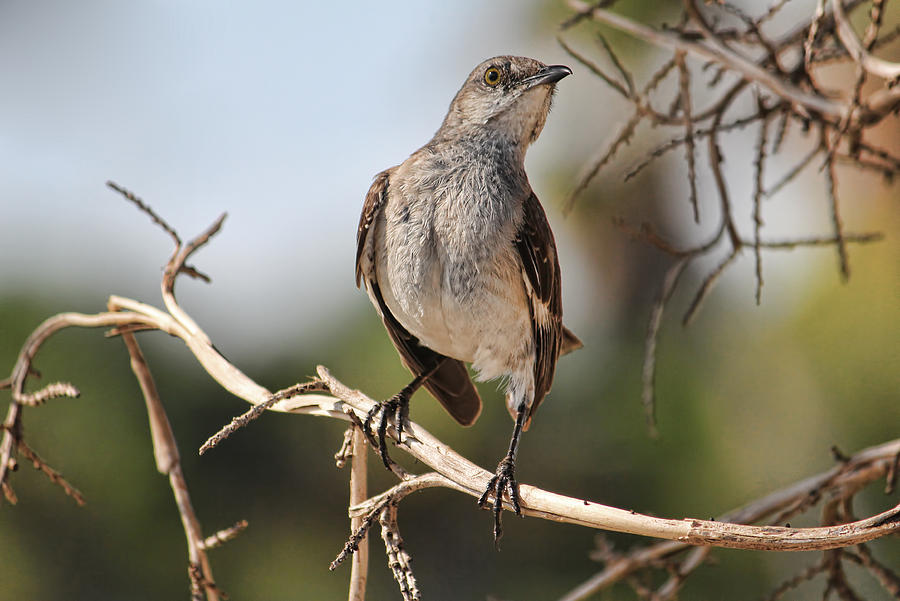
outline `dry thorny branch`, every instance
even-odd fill
[[[763,286],[762,251],[787,250],[804,247],[831,246],[836,249],[842,279],[851,276],[847,245],[880,240],[881,233],[852,233],[844,230],[837,188],[836,164],[841,163],[856,171],[879,175],[889,184],[900,171],[900,157],[873,144],[866,136],[887,119],[895,120],[900,102],[900,63],[890,63],[871,54],[897,40],[897,29],[879,37],[886,0],[872,1],[868,25],[861,41],[848,22],[847,12],[864,3],[858,0],[820,0],[805,20],[777,33],[769,32],[788,0],[779,0],[756,16],[724,0],[709,3],[702,9],[696,0],[684,0],[683,14],[677,25],[655,29],[607,10],[614,0],[589,4],[580,0],[566,0],[576,13],[562,25],[559,40],[566,51],[633,106],[631,117],[580,176],[565,205],[570,211],[577,197],[632,138],[639,123],[679,131],[626,174],[627,181],[667,152],[683,147],[687,163],[688,203],[696,223],[709,219],[700,213],[697,195],[698,159],[704,154],[718,194],[718,222],[706,240],[683,249],[666,242],[648,223],[635,228],[617,219],[617,224],[631,235],[650,244],[674,258],[665,274],[650,317],[645,344],[642,397],[651,429],[655,431],[654,409],[656,348],[664,310],[686,269],[698,259],[725,251],[724,258],[705,275],[683,317],[682,325],[688,325],[724,271],[747,249],[753,252],[756,278],[756,300],[759,304]],[[829,235],[776,239],[763,238],[763,202],[797,178],[802,171],[818,167],[823,173],[833,231]],[[601,23],[673,53],[638,91],[634,78],[598,31],[598,52],[612,66],[612,73],[575,48],[565,38],[570,29],[584,22]],[[746,235],[738,230],[734,204],[723,173],[720,139],[727,132],[746,127],[757,127],[752,197],[752,232]],[[812,142],[808,153],[773,184],[765,184],[773,159],[790,160],[783,143],[791,126]],[[834,81],[820,81],[821,66],[839,62],[851,63],[857,76],[842,89],[833,89]],[[660,85],[672,73],[678,78],[674,93],[668,100]],[[750,94],[755,108],[746,114],[732,115]],[[698,96],[710,100],[701,107]]]
[[[206,551],[230,539],[247,526],[244,521],[204,539],[192,506],[170,423],[134,334],[146,330],[159,330],[181,339],[212,378],[229,391],[254,406],[207,441],[202,451],[211,449],[262,412],[258,408],[342,419],[351,423],[336,458],[339,467],[351,461],[350,498],[351,535],[331,569],[352,555],[350,599],[364,600],[368,561],[365,535],[376,522],[380,525],[388,562],[405,600],[421,598],[397,524],[398,504],[410,493],[434,487],[445,487],[478,498],[492,474],[461,457],[414,422],[410,424],[400,448],[434,471],[414,475],[395,465],[399,483],[382,493],[368,498],[366,488],[366,441],[372,437],[361,422],[376,401],[336,380],[325,367],[318,367],[318,379],[273,393],[254,382],[218,353],[206,335],[175,301],[174,286],[179,273],[197,277],[200,272],[184,264],[193,252],[209,241],[222,225],[222,217],[195,239],[184,245],[173,229],[129,192],[110,184],[163,227],[175,241],[175,250],[164,271],[161,291],[166,311],[124,297],[110,296],[107,312],[90,315],[66,312],[47,319],[27,338],[9,379],[0,382],[0,388],[11,388],[12,396],[0,448],[0,481],[10,503],[16,500],[9,479],[18,450],[78,501],[81,495],[24,444],[21,412],[59,395],[78,396],[72,384],[52,383],[30,393],[25,391],[28,378],[36,374],[33,362],[42,345],[55,333],[67,327],[107,327],[123,338],[148,408],[154,452],[159,472],[168,475],[187,536],[192,599],[217,599],[224,596],[214,583]],[[842,559],[864,566],[889,591],[896,590],[897,576],[877,561],[863,542],[900,532],[900,505],[864,519],[856,519],[848,510],[852,497],[865,486],[884,477],[892,489],[896,480],[900,440],[894,440],[847,457],[837,453],[838,465],[830,471],[809,478],[715,519],[664,519],[560,495],[527,485],[521,485],[521,507],[527,516],[668,540],[620,555],[602,546],[596,557],[607,565],[599,574],[564,597],[577,600],[623,579],[654,599],[672,598],[690,572],[703,562],[712,546],[768,550],[821,550],[828,554],[822,568],[809,569],[809,578],[826,571],[837,587],[847,585],[839,579]],[[822,527],[792,529],[785,520],[808,509],[826,499]],[[644,569],[666,569],[671,576],[657,592],[650,591],[634,576]],[[695,548],[682,558],[680,554],[692,544]],[[388,434],[396,441],[397,433],[392,427]],[[769,525],[749,525],[767,521]]]
[[[648,225],[620,227],[673,257],[651,315],[645,351],[644,400],[652,415],[655,348],[664,310],[685,269],[724,243],[728,256],[703,279],[683,319],[688,324],[723,271],[745,250],[753,249],[758,300],[763,286],[762,251],[824,245],[836,247],[842,276],[849,277],[848,244],[877,240],[881,234],[844,232],[836,188],[836,163],[891,179],[900,168],[900,159],[868,141],[865,135],[900,107],[899,66],[871,54],[899,37],[895,31],[878,37],[885,1],[872,2],[869,25],[860,41],[844,15],[861,2],[820,2],[807,21],[776,37],[763,31],[787,0],[781,0],[765,13],[753,17],[724,2],[702,10],[691,0],[686,0],[684,16],[675,28],[653,29],[606,10],[610,0],[593,5],[567,0],[577,13],[563,25],[564,31],[584,21],[602,22],[674,51],[672,56],[638,92],[634,79],[601,36],[601,49],[617,73],[614,77],[560,39],[566,49],[632,104],[635,112],[606,150],[589,166],[573,191],[571,202],[631,138],[641,123],[679,128],[682,133],[655,150],[628,175],[633,175],[658,157],[681,146],[685,151],[689,188],[687,205],[698,222],[703,218],[696,193],[701,141],[707,144],[706,158],[718,193],[719,221],[706,242],[683,249],[668,243]],[[366,433],[361,422],[375,401],[343,384],[320,366],[317,379],[273,393],[251,380],[216,351],[210,339],[174,300],[177,275],[209,279],[185,262],[220,229],[224,216],[186,245],[167,223],[130,192],[109,183],[168,233],[176,245],[161,280],[165,311],[131,299],[111,295],[107,312],[90,315],[68,312],[47,319],[27,339],[10,377],[0,383],[12,396],[0,444],[0,485],[8,502],[17,501],[10,480],[19,453],[81,504],[83,496],[24,442],[22,411],[59,397],[79,395],[73,384],[57,382],[26,393],[26,382],[37,374],[32,363],[41,346],[55,333],[67,327],[105,327],[124,340],[150,416],[152,442],[159,472],[168,475],[187,536],[192,599],[224,597],[215,584],[206,552],[240,533],[246,521],[205,538],[194,514],[171,427],[135,334],[145,330],[159,330],[181,339],[204,368],[225,389],[254,405],[207,441],[203,453],[266,410],[311,414],[350,422],[336,461],[339,467],[350,461],[350,537],[332,567],[352,556],[349,599],[364,600],[368,566],[367,533],[378,522],[390,567],[406,600],[421,597],[397,525],[398,506],[405,496],[426,488],[447,487],[477,499],[492,474],[461,457],[413,422],[399,447],[433,470],[414,475],[395,465],[398,484],[370,498],[366,489]],[[821,575],[826,578],[826,594],[856,598],[843,570],[847,562],[863,567],[887,593],[900,597],[900,578],[875,558],[865,542],[900,532],[900,505],[862,520],[852,514],[852,498],[866,486],[884,477],[891,493],[897,479],[900,439],[845,456],[836,453],[836,466],[712,520],[656,518],[522,485],[521,498],[524,515],[667,540],[619,553],[600,537],[594,557],[604,565],[600,572],[562,597],[568,601],[582,599],[617,582],[628,582],[642,599],[673,599],[687,576],[707,559],[712,546],[770,550],[822,550],[822,558],[771,592],[773,600]],[[802,170],[818,166],[823,170],[833,227],[830,235],[776,240],[762,238],[762,201],[795,179]],[[757,127],[752,235],[739,233],[721,164],[719,140],[723,133],[753,125]],[[790,126],[813,132],[811,150],[777,182],[766,187],[764,175],[772,157],[778,156]],[[817,80],[818,65],[847,60],[856,66],[856,79],[840,100]],[[670,73],[678,75],[677,89],[668,111],[657,110],[661,84]],[[822,504],[821,527],[793,528],[785,522]],[[696,81],[712,67],[709,89],[718,97],[708,106],[699,106]],[[755,111],[730,119],[727,114],[741,94],[755,94]],[[652,572],[662,572],[668,576],[654,589]],[[883,85],[863,87],[869,79],[877,79]],[[738,78],[723,85],[726,71]]]

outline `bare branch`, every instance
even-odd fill
[[[830,491],[836,491],[860,486],[864,482],[871,482],[885,475],[893,459],[892,454],[900,449],[900,440],[860,451],[845,463],[840,463],[831,469],[805,479],[717,517],[716,522],[745,523],[755,523],[779,514],[769,521],[778,523],[786,515],[793,515],[807,506],[801,502],[812,497],[820,498]],[[651,565],[655,565],[661,560],[690,547],[682,541],[664,541],[652,545],[639,547],[625,555],[610,557],[607,553],[596,557],[606,563],[604,569],[562,597],[558,601],[581,601],[623,579],[628,575]],[[786,592],[809,578],[797,580],[771,599],[778,599]],[[825,567],[820,567],[810,573],[810,578],[822,571]],[[789,509],[793,513],[785,514]]]
[[[206,550],[206,542],[191,502],[186,480],[182,470],[176,441],[147,363],[133,334],[125,332],[122,336],[131,359],[131,366],[139,383],[146,403],[151,429],[151,436],[157,468],[162,475],[168,475],[187,540],[189,560],[189,574],[191,578],[192,598],[201,599],[204,595],[208,601],[219,601],[220,592],[214,581]]]
[[[828,156],[824,167],[826,178],[826,190],[831,210],[832,223],[834,230],[841,274],[845,282],[850,278],[850,271],[846,243],[844,236],[842,219],[841,219],[836,191],[836,187],[834,161]]]
[[[795,179],[799,173],[809,165],[815,157],[822,151],[822,147],[818,145],[805,155],[801,161],[786,174],[774,185],[764,192],[765,197],[771,197],[786,185]]]
[[[773,18],[789,0],[779,0],[769,7],[766,13],[759,17],[756,21],[757,28],[763,24]]]
[[[665,307],[676,287],[682,273],[689,262],[689,257],[682,257],[670,266],[665,275],[660,292],[652,308],[648,325],[644,348],[644,357],[642,371],[642,402],[651,436],[656,436],[655,395],[656,356],[659,332]]]
[[[719,278],[725,270],[736,258],[739,252],[737,249],[733,249],[725,259],[719,263],[717,267],[709,273],[700,286],[682,320],[683,326],[688,326],[692,322],[707,296],[717,282]]]
[[[592,19],[624,31],[653,44],[690,53],[702,58],[719,62],[739,72],[742,76],[765,86],[778,95],[805,109],[818,112],[833,119],[839,119],[842,113],[842,108],[840,104],[816,95],[809,94],[787,83],[725,47],[709,29],[701,17],[699,22],[709,46],[666,32],[656,30],[604,9],[590,7],[580,0],[567,0],[567,4],[575,11],[590,13]],[[689,14],[696,19],[699,13],[689,10]]]
[[[762,197],[764,185],[763,180],[763,172],[766,155],[768,120],[764,119],[761,124],[757,143],[756,158],[754,165],[755,169],[755,176],[753,200],[753,210],[754,232],[753,246],[754,250],[756,271],[756,304],[760,305],[763,283],[760,236],[763,223],[761,212]]]
[[[759,244],[761,249],[776,250],[792,250],[803,247],[832,246],[839,243],[839,238],[832,236],[826,236],[822,237],[816,237],[800,238],[788,240],[761,240]],[[867,243],[881,241],[885,236],[879,232],[870,232],[861,234],[849,233],[843,235],[843,241],[846,243]],[[740,245],[745,246],[753,245],[750,241],[742,240]]]
[[[868,547],[864,543],[857,546],[858,553],[853,553],[847,550],[842,550],[843,556],[848,558],[866,568],[885,590],[895,598],[900,598],[900,577],[893,571],[874,558]]]
[[[66,382],[56,382],[47,385],[32,393],[25,393],[19,396],[18,402],[24,405],[34,407],[38,406],[49,400],[62,397],[75,398],[81,396],[79,391],[73,384]]]
[[[128,190],[111,181],[107,181],[106,186],[117,192],[136,206],[141,211],[150,217],[153,222],[164,230],[173,240],[176,246],[180,247],[181,243],[181,239],[175,230],[163,219],[138,197]]]
[[[19,439],[17,443],[18,450],[26,459],[32,463],[34,467],[43,473],[55,484],[61,487],[67,496],[71,497],[79,506],[84,506],[86,502],[84,497],[80,491],[74,487],[58,472],[52,468],[31,449],[23,440]],[[14,504],[13,500],[10,504]]]
[[[819,34],[821,25],[825,15],[825,0],[817,0],[815,16],[809,29],[808,35],[804,44],[804,63],[807,73],[811,72],[812,59],[813,55],[813,47]]]
[[[7,482],[10,468],[15,464],[12,454],[17,449],[21,415],[24,404],[29,402],[30,396],[25,390],[27,378],[34,373],[33,364],[34,357],[43,343],[56,332],[67,327],[104,327],[128,325],[134,319],[129,315],[110,314],[86,315],[78,313],[62,313],[45,320],[26,340],[14,366],[7,384],[12,393],[12,398],[3,427],[3,437],[0,443],[0,483],[6,492],[7,498],[15,498]]]
[[[675,599],[686,578],[706,560],[712,549],[709,547],[694,547],[684,560],[673,567],[671,576],[655,593],[656,597],[659,601],[663,601],[671,599]]]
[[[352,445],[351,449],[352,457],[349,506],[353,507],[365,501],[367,497],[367,444],[366,437],[361,429],[355,426],[351,426],[352,434]],[[359,541],[352,560],[348,601],[364,601],[368,574],[369,552],[368,543],[366,539]],[[351,517],[351,532],[355,532],[363,525],[364,517]]]
[[[685,52],[676,52],[675,60],[679,70],[679,85],[680,91],[679,96],[681,108],[684,119],[686,148],[685,153],[688,166],[688,177],[690,193],[689,197],[693,212],[695,223],[699,223],[700,220],[696,181],[694,133],[690,91],[690,75],[685,60]]]
[[[613,78],[605,73],[600,67],[570,46],[565,40],[562,35],[557,35],[557,40],[567,53],[590,70],[626,99],[630,99],[633,93]],[[605,41],[602,37],[599,39],[604,40],[604,47],[607,48]]]
[[[393,503],[388,503],[380,512],[379,516],[382,538],[384,542],[389,566],[392,571],[395,580],[399,585],[401,594],[404,601],[421,601],[421,595],[411,568],[411,558],[404,548],[404,544],[397,525],[397,506]]]
[[[900,530],[900,506],[864,520],[831,528],[800,528],[743,526],[697,519],[671,520],[651,517],[602,505],[582,499],[574,499],[527,485],[520,484],[521,509],[525,515],[602,529],[677,540],[688,543],[741,548],[795,550],[825,549],[854,544]],[[412,421],[403,445],[397,446],[455,484],[454,488],[476,499],[480,496],[492,474],[464,459]],[[350,389],[332,376],[325,367],[319,367],[319,376],[327,383],[332,393],[359,415],[365,415],[376,402],[358,391]],[[881,468],[886,472],[888,463],[886,459]],[[397,433],[388,431],[393,438]],[[890,447],[892,459],[894,447]]]
[[[847,19],[843,9],[842,2],[838,0],[831,0],[832,10],[835,18],[837,35],[844,47],[853,59],[867,72],[887,80],[893,80],[900,77],[900,64],[884,60],[869,54],[860,42]],[[874,43],[875,36],[871,34],[867,38],[871,38],[866,45]]]
[[[575,185],[563,204],[563,214],[568,214],[574,206],[575,198],[585,189],[604,166],[615,156],[622,144],[628,143],[634,133],[635,128],[642,118],[648,117],[655,121],[669,121],[653,110],[645,96],[653,91],[672,69],[675,65],[675,59],[666,62],[652,75],[640,94],[633,93],[633,84],[631,78],[620,64],[616,57],[612,60],[624,74],[630,90],[627,98],[634,103],[634,112],[627,122],[619,131],[611,144],[595,158],[577,179]],[[578,60],[582,60],[560,37],[560,42],[567,51]],[[609,49],[610,56],[614,56]],[[584,63],[590,65],[593,63]]]
[[[788,592],[798,587],[805,582],[809,581],[825,571],[826,566],[824,559],[806,568],[796,575],[780,584],[764,601],[777,601],[783,597]]]
[[[212,436],[200,447],[198,454],[202,455],[219,444],[236,431],[244,427],[278,403],[296,396],[313,392],[328,392],[327,386],[322,381],[314,379],[308,382],[294,385],[273,394],[265,401],[254,405],[246,412],[238,416]]]
[[[623,144],[627,144],[633,135],[636,127],[642,118],[640,112],[636,110],[626,123],[619,131],[614,139],[598,157],[590,162],[588,168],[576,179],[576,183],[563,205],[563,214],[569,214],[574,207],[576,197],[584,191],[597,174],[615,155]]]
[[[687,136],[673,138],[673,139],[660,145],[649,153],[646,158],[629,170],[624,177],[624,181],[628,181],[634,177],[657,158],[669,151],[687,142]],[[724,132],[745,127],[758,121],[763,116],[758,113],[753,114],[718,126],[715,131],[720,132]],[[693,132],[693,136],[695,140],[699,138],[706,138],[712,135],[714,131],[712,127],[698,129]],[[733,97],[728,98],[729,102]]]
[[[383,505],[372,511],[366,516],[358,521],[358,525],[344,545],[342,549],[329,566],[329,570],[333,571],[339,567],[346,559],[357,552],[361,543],[367,535],[369,530],[378,518],[383,507]]]
[[[632,98],[636,97],[636,91],[632,75],[626,70],[616,54],[607,41],[605,37],[598,33],[597,37],[600,44],[622,78],[627,86],[628,96]]]
[[[247,520],[242,520],[228,528],[220,530],[203,540],[200,545],[203,550],[209,550],[218,547],[235,538],[249,526]]]

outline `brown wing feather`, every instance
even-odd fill
[[[357,287],[359,287],[363,275],[362,258],[364,250],[368,245],[374,255],[374,244],[368,244],[368,235],[374,223],[376,217],[382,209],[386,196],[387,187],[391,170],[385,170],[376,176],[366,196],[358,225],[357,238],[356,269],[355,273]],[[369,259],[374,265],[374,256]]]
[[[544,211],[533,191],[524,203],[524,218],[516,237],[515,244],[522,262],[526,291],[529,297],[535,353],[534,375],[535,387],[534,399],[529,412],[529,420],[550,389],[554,377],[555,367],[564,340],[564,329],[562,324],[561,279],[554,238]]]
[[[383,299],[375,271],[374,244],[368,239],[375,221],[385,202],[391,169],[377,175],[366,197],[359,224],[357,238],[356,281],[358,287],[362,278],[366,279],[371,295],[382,318],[388,333],[405,366],[416,376],[431,370],[439,363],[439,368],[423,384],[457,422],[465,426],[472,425],[481,413],[482,401],[463,363],[440,354],[420,344],[418,339],[407,331],[392,314]],[[363,261],[366,251],[372,254]]]

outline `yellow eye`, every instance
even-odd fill
[[[486,84],[492,87],[497,85],[501,79],[501,73],[499,69],[495,67],[491,67],[486,70],[484,77],[484,80]]]

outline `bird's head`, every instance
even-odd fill
[[[527,57],[499,56],[484,61],[472,71],[451,103],[449,111],[441,129],[445,133],[455,135],[469,135],[480,132],[506,137],[524,148],[537,139],[545,123],[557,82],[573,72],[568,67],[560,65],[548,65]]]

